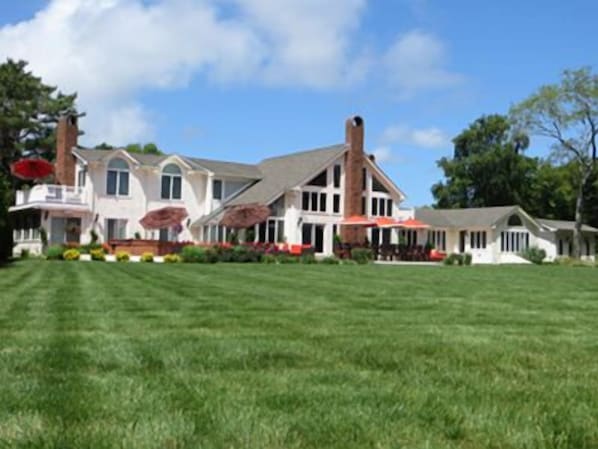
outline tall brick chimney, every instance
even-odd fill
[[[78,134],[77,116],[70,115],[61,118],[58,123],[56,133],[56,151],[55,174],[56,182],[61,185],[75,186],[75,159],[72,153],[72,149],[77,146]]]
[[[349,217],[355,215],[362,215],[363,170],[364,148],[364,122],[362,118],[358,116],[350,117],[346,122],[346,130],[345,141],[348,148],[345,158],[345,183],[344,216]],[[352,244],[361,244],[365,241],[366,233],[364,227],[349,226],[341,226],[341,238],[344,242]]]

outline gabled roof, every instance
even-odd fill
[[[259,171],[263,174],[263,178],[226,204],[233,205],[256,203],[268,204],[287,190],[295,187],[309,178],[316,175],[318,170],[322,170],[345,152],[347,148],[344,143],[312,150],[299,152],[283,156],[266,159],[258,164]]]
[[[502,219],[514,213],[521,213],[525,216],[529,216],[518,206],[504,206],[502,207],[470,208],[464,209],[426,209],[428,208],[415,209],[415,218],[424,222],[434,227],[455,228],[478,227],[489,227],[494,225]],[[533,221],[532,217],[528,217]]]
[[[543,226],[550,229],[550,230],[574,231],[575,226],[575,222],[573,221],[554,220],[550,219],[538,218],[537,221]],[[582,224],[582,232],[589,232],[598,233],[598,229],[588,225]]]
[[[176,155],[181,159],[187,163],[193,168],[206,170],[211,172],[218,176],[225,176],[236,177],[259,180],[263,176],[256,165],[196,158]],[[75,148],[73,151],[76,156],[86,162],[97,162],[106,160],[113,156],[115,153],[124,151],[134,160],[143,166],[157,167],[166,159],[174,155],[156,155],[126,152],[124,149],[102,150]]]

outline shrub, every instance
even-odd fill
[[[73,248],[65,250],[62,256],[63,260],[72,261],[79,260],[80,256],[80,252],[76,249]]]
[[[99,239],[99,237],[96,231],[92,229],[91,231],[90,229],[90,242],[93,244],[97,243]]]
[[[248,246],[239,245],[232,248],[233,256],[233,261],[241,263],[254,262],[259,262],[262,256],[261,252],[255,248]]]
[[[351,250],[351,257],[356,263],[361,264],[366,264],[373,260],[373,253],[371,249],[365,248],[355,248]]]
[[[217,257],[219,262],[233,262],[234,260],[234,256],[233,249],[229,247],[219,247],[216,251]]]
[[[97,243],[91,243],[79,246],[79,250],[81,254],[90,254],[90,251],[93,250],[102,249],[102,245],[96,242]]]
[[[177,254],[169,254],[165,256],[164,257],[164,263],[178,263],[182,262],[182,257]]]
[[[194,246],[193,245],[189,245],[182,248],[181,255],[183,262],[188,263],[214,263],[218,261],[218,254],[214,249]]]
[[[470,266],[472,263],[472,254],[470,253],[465,253],[463,256],[463,264],[467,266]]]
[[[277,257],[279,263],[284,264],[296,264],[300,262],[300,258],[289,254],[282,254]]]
[[[320,260],[320,263],[323,264],[332,265],[336,265],[340,264],[340,260],[337,258],[333,256],[329,256]]]
[[[46,252],[46,256],[47,260],[62,260],[64,249],[62,246],[58,245],[54,245],[49,247]]]
[[[90,250],[91,259],[94,261],[105,261],[105,254],[103,249],[99,248],[98,249],[94,249]]]
[[[153,253],[149,252],[146,252],[141,255],[140,260],[141,262],[150,263],[154,262],[154,258]]]
[[[528,248],[521,253],[521,256],[525,259],[533,263],[538,265],[542,264],[546,256],[546,251],[536,246]]]
[[[20,258],[23,259],[28,259],[30,256],[30,250],[28,249],[22,249],[20,254]]]
[[[130,259],[130,254],[124,251],[120,251],[116,253],[116,260],[119,262],[128,262]]]
[[[303,264],[316,264],[317,262],[315,255],[311,253],[307,253],[309,254],[303,254],[300,258],[300,262]]]
[[[443,261],[444,265],[450,265],[448,266],[457,265],[463,265],[464,263],[464,259],[463,255],[456,253],[451,253],[450,255],[446,257]]]
[[[139,240],[141,239],[141,234],[139,232],[135,232],[134,235],[134,239]]]
[[[275,264],[279,261],[277,261],[277,256],[276,256],[273,254],[264,254],[262,257],[262,262],[266,264]]]

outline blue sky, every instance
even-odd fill
[[[459,0],[233,0],[28,0],[0,3],[0,58],[26,59],[34,72],[66,92],[78,91],[80,109],[88,113],[81,125],[86,133],[81,143],[91,145],[104,141],[114,144],[155,141],[164,151],[227,160],[254,162],[270,156],[344,141],[344,119],[356,113],[365,117],[367,150],[377,154],[379,162],[408,196],[408,205],[431,204],[430,186],[443,176],[436,166],[438,158],[452,155],[451,138],[482,114],[507,112],[510,106],[543,84],[557,81],[563,69],[597,65],[596,39],[589,39],[598,15],[598,3],[590,0],[559,1],[555,0],[486,2]],[[547,155],[546,144],[532,139],[531,155]]]

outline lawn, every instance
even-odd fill
[[[589,268],[545,267],[417,267],[274,265],[167,265],[28,261],[0,269],[0,447],[61,449],[142,448],[528,448],[598,448],[598,270]]]

